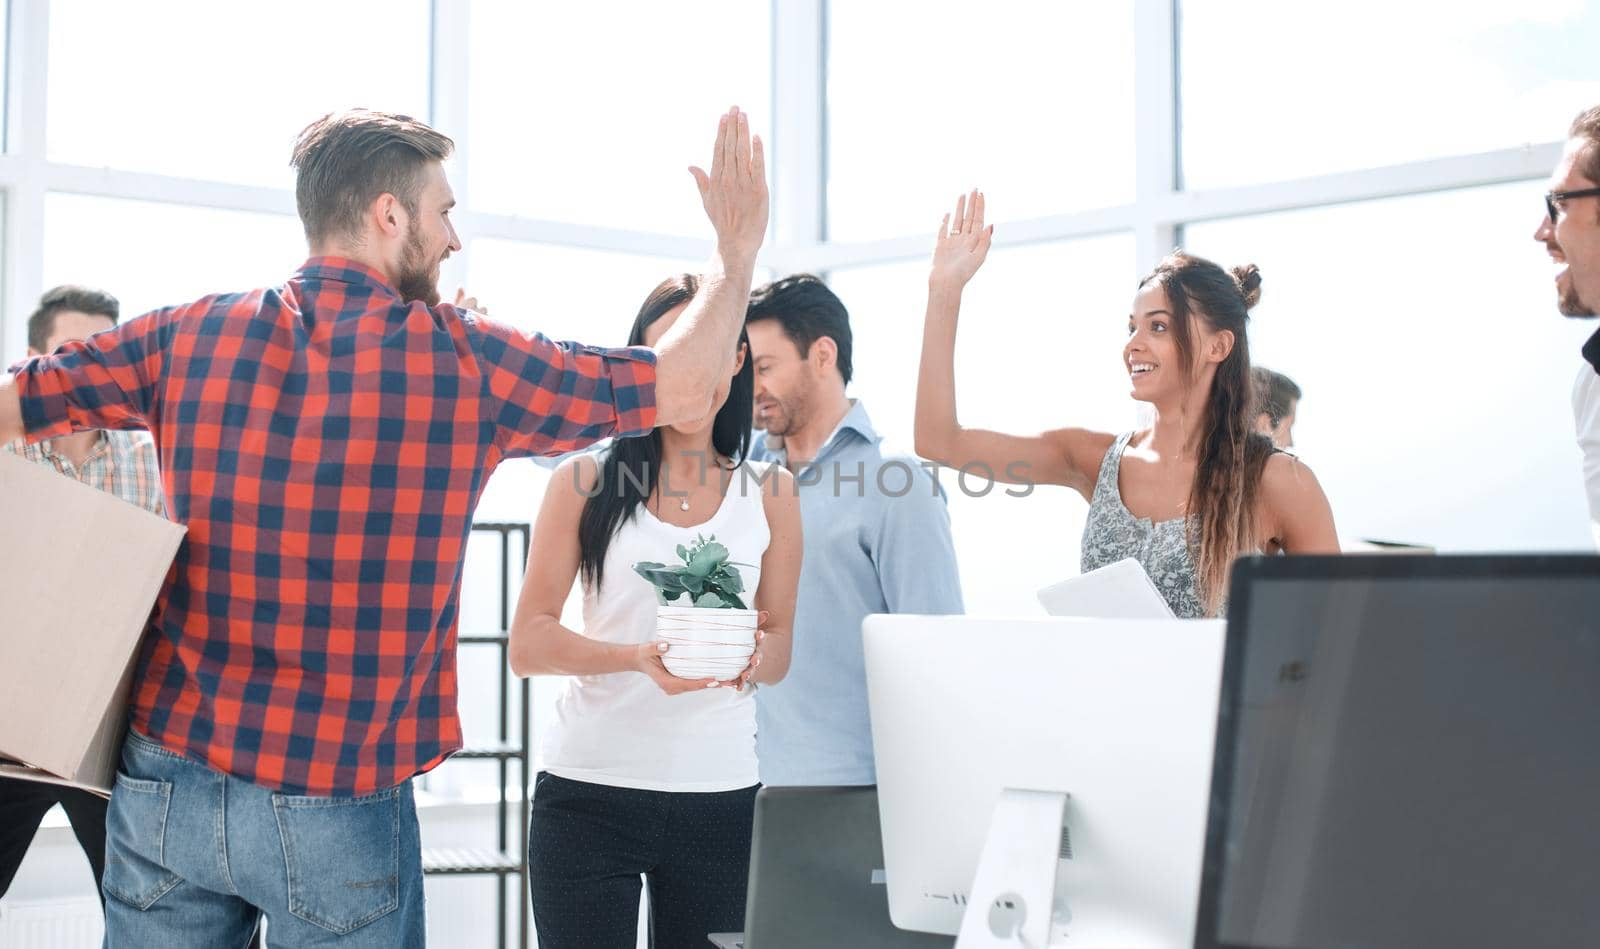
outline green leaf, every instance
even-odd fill
[[[704,592],[706,588],[706,582],[703,578],[695,576],[691,573],[682,577],[681,582],[684,589],[697,596]]]
[[[673,574],[657,572],[645,578],[654,585],[656,589],[671,597],[675,596],[684,592],[686,588],[682,577]]]
[[[694,606],[702,608],[726,608],[726,604],[723,598],[715,593],[708,592],[701,595],[694,601]]]
[[[681,586],[682,568],[655,568],[647,570],[637,570],[639,574],[648,581],[659,586],[670,584],[677,584]]]
[[[676,546],[676,552],[678,557],[686,562],[689,560],[689,555],[684,545],[680,544]]]
[[[737,570],[724,570],[716,578],[718,586],[725,591],[732,594],[743,592],[742,578]]]
[[[687,568],[689,572],[697,576],[704,577],[710,576],[726,562],[728,555],[727,548],[712,541],[694,551]]]

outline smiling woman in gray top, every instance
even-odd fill
[[[916,451],[951,468],[983,463],[1009,483],[1066,485],[1091,502],[1083,545],[1084,571],[1130,556],[1142,564],[1180,618],[1222,614],[1231,562],[1240,554],[1338,552],[1330,505],[1310,469],[1252,431],[1247,312],[1259,297],[1261,276],[1253,264],[1228,272],[1207,260],[1175,251],[1138,285],[1121,359],[1130,375],[1132,397],[1154,407],[1152,427],[1120,435],[1068,427],[1026,436],[962,427],[957,419],[953,354],[961,291],[986,258],[994,228],[983,225],[984,197],[976,191],[959,199],[955,214],[940,227],[931,271],[916,414]]]

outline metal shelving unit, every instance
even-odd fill
[[[522,565],[525,569],[532,532],[527,522],[481,522],[472,524],[472,532],[497,534],[501,545],[499,632],[458,636],[459,646],[487,646],[499,649],[499,705],[498,740],[490,744],[465,748],[449,760],[490,760],[498,763],[497,850],[466,848],[427,848],[422,853],[423,873],[434,876],[492,876],[497,882],[497,930],[500,949],[509,947],[507,883],[515,882],[518,905],[518,946],[528,949],[530,931],[526,850],[528,835],[532,757],[531,746],[530,682],[525,678],[518,681],[518,728],[512,732],[512,685],[509,664],[509,627],[511,619],[511,536],[520,537]],[[506,793],[512,762],[517,764],[519,794],[514,799]],[[510,808],[517,807],[517,838],[511,839]]]

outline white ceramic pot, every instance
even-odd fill
[[[737,678],[747,666],[754,651],[758,617],[757,610],[686,607],[657,605],[657,636],[671,645],[661,659],[669,672],[678,677],[692,679],[715,678],[724,682]]]

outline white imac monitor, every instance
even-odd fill
[[[901,928],[962,935],[963,945],[1038,945],[1003,931],[1026,913],[1036,928],[1049,913],[1049,945],[1188,947],[1192,941],[1201,870],[1225,628],[1221,620],[1000,619],[873,615],[863,627],[891,919]],[[1053,906],[1008,907],[972,890],[995,813],[1005,790],[1065,792],[1064,824],[1048,830],[1054,885]],[[980,914],[992,911],[995,942],[970,940],[962,927],[970,895],[979,901]],[[996,834],[997,846],[1031,845],[1040,835],[1035,827],[1024,834]]]

